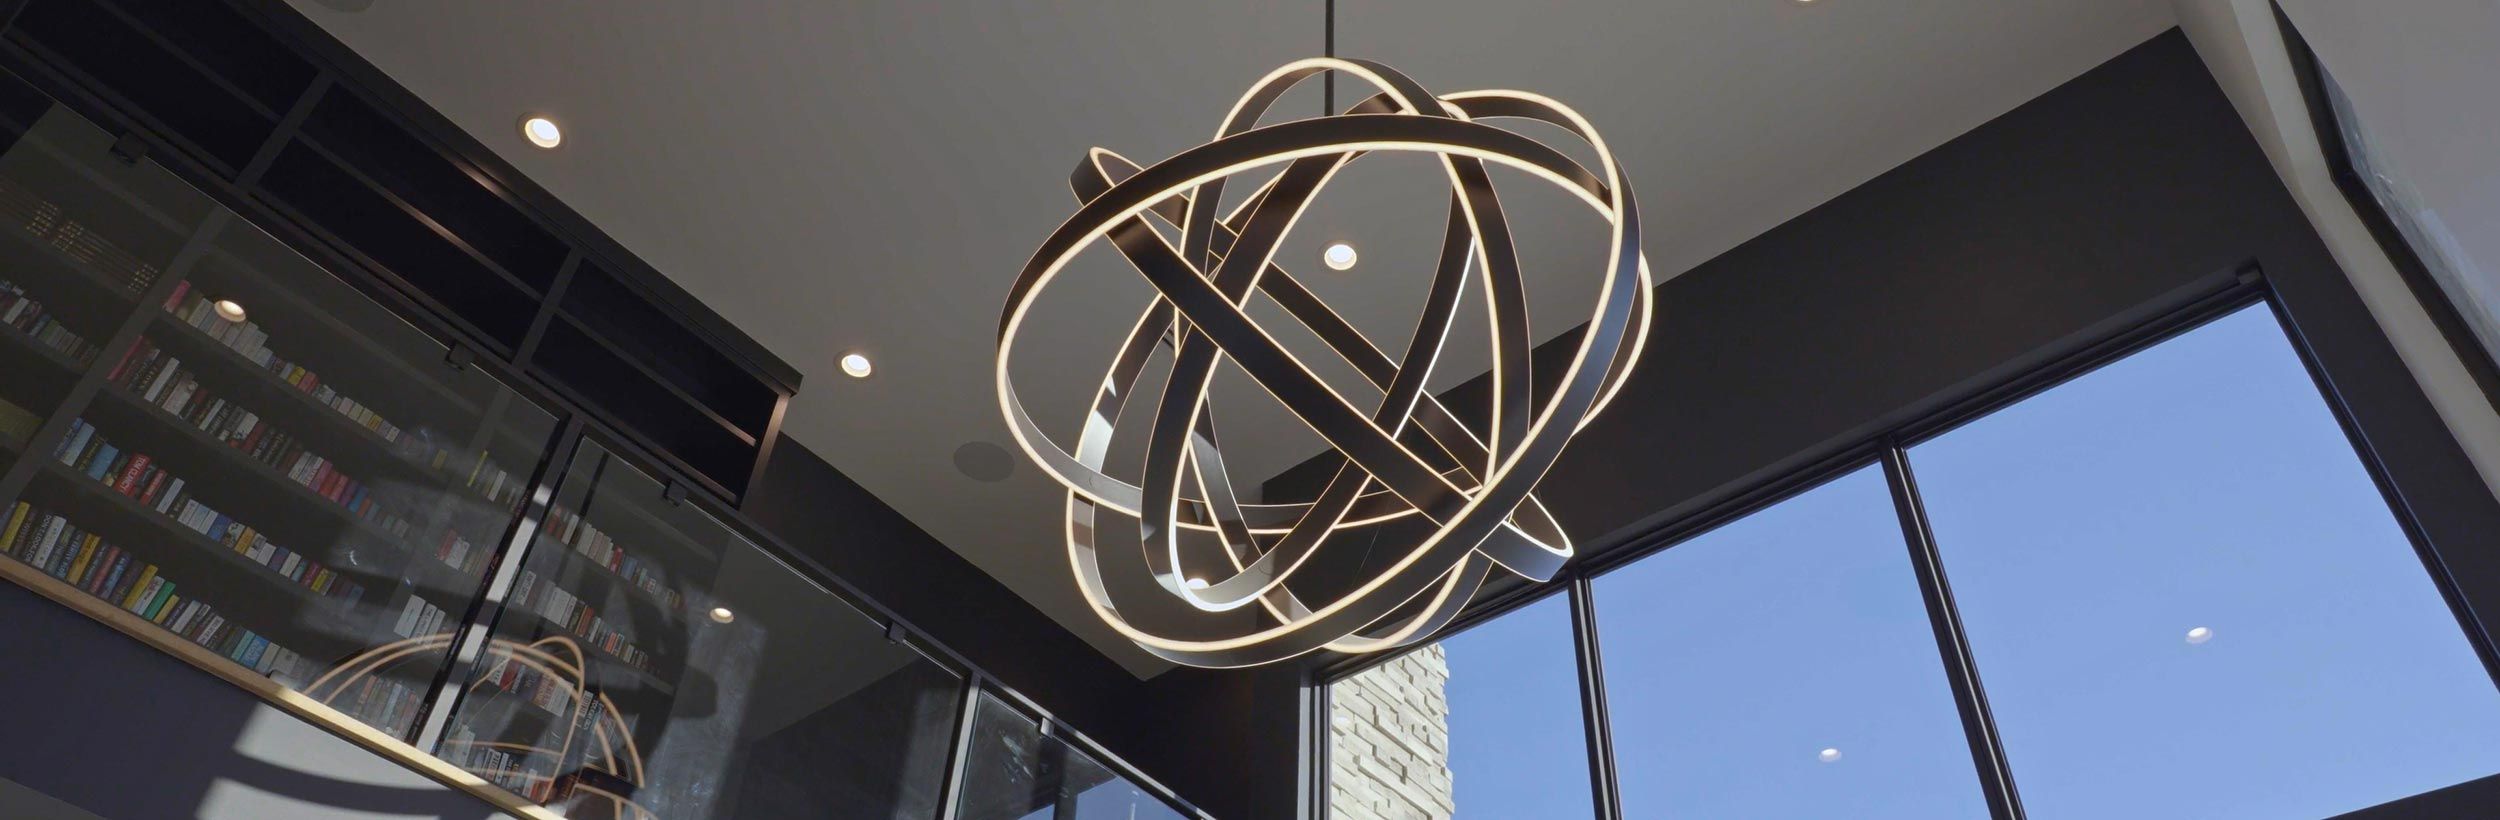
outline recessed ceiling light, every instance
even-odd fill
[[[522,121],[521,130],[526,139],[537,147],[548,149],[556,148],[561,144],[563,137],[561,129],[556,122],[546,116],[529,116]]]
[[[1351,269],[1358,262],[1358,253],[1349,243],[1339,242],[1327,246],[1323,253],[1323,260],[1329,268],[1341,271]]]
[[[2209,641],[2213,636],[2213,631],[2207,627],[2199,626],[2188,631],[2185,636],[2186,643],[2193,645],[2200,645]]]
[[[846,354],[840,359],[840,365],[844,373],[856,378],[865,378],[873,374],[873,363],[863,354],[854,352]]]
[[[1836,748],[1825,748],[1818,753],[1817,758],[1821,763],[1832,763],[1842,759],[1842,752]]]
[[[728,624],[735,620],[735,612],[725,607],[715,607],[709,611],[709,617],[717,623]]]
[[[218,299],[213,304],[213,309],[217,316],[229,322],[243,322],[246,318],[246,311],[240,303],[229,299]]]

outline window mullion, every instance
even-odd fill
[[[1598,634],[1591,583],[1584,577],[1571,579],[1568,593],[1587,743],[1594,812],[1598,820],[1620,820],[1621,814]]]
[[[2022,820],[2025,816],[1964,632],[1905,450],[1895,443],[1884,447],[1882,465],[1927,613],[1993,820]]]

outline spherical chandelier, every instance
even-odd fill
[[[1150,653],[1185,666],[1236,667],[1270,663],[1321,650],[1367,653],[1423,641],[1458,614],[1495,567],[1538,583],[1551,579],[1574,554],[1568,537],[1531,492],[1574,436],[1609,403],[1639,357],[1653,306],[1632,189],[1602,139],[1581,115],[1548,97],[1518,91],[1474,91],[1434,96],[1399,71],[1365,60],[1314,58],[1286,64],[1250,86],[1209,142],[1143,168],[1105,149],[1090,150],[1071,179],[1080,208],[1045,240],[1014,281],[999,325],[995,376],[1002,411],[1015,439],[1042,471],[1067,488],[1065,546],[1079,590],[1100,619]],[[1434,156],[1451,186],[1441,253],[1417,323],[1403,348],[1383,347],[1330,308],[1276,261],[1277,248],[1338,171],[1369,154],[1401,152]],[[1155,291],[1112,356],[1071,447],[1041,427],[1020,400],[1009,364],[1025,351],[1020,333],[1038,298],[1079,254],[1101,240],[1117,251]],[[1537,378],[1521,263],[1488,167],[1506,167],[1551,184],[1583,203],[1611,230],[1594,303],[1561,373]],[[1237,367],[1343,457],[1333,476],[1307,501],[1249,504],[1235,492],[1219,438],[1207,388],[1219,366]],[[1425,389],[1462,303],[1482,304],[1489,330],[1491,413],[1472,427]],[[1352,396],[1314,373],[1247,311],[1254,298],[1271,302],[1370,384]],[[1260,125],[1261,116],[1296,83],[1331,72],[1365,83],[1377,92],[1329,116]],[[1375,571],[1320,600],[1305,600],[1294,577],[1325,550],[1354,548],[1386,556]],[[1538,121],[1587,143],[1596,168],[1502,124]],[[1143,461],[1107,471],[1113,440],[1142,440]],[[1252,173],[1263,177],[1238,206],[1220,214],[1225,187]],[[1134,527],[1138,549],[1102,538],[1114,527]],[[1236,611],[1254,605],[1265,617],[1244,618]]]

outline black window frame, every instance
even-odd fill
[[[1556,594],[1570,597],[1590,773],[1595,794],[1592,817],[1621,820],[1620,805],[1599,642],[1601,635],[1590,589],[1592,580],[1857,470],[1880,465],[1886,478],[1973,759],[1993,820],[2021,820],[2025,815],[1927,520],[1907,454],[1911,447],[2244,308],[2263,305],[2284,332],[2297,356],[2496,687],[2500,689],[2500,658],[2491,633],[2475,616],[2467,588],[2448,563],[2373,441],[2435,437],[2454,449],[2448,430],[2366,430],[2348,396],[2338,389],[2301,318],[2253,259],[2145,312],[2141,319],[2015,376],[1981,387],[1931,412],[1865,437],[1822,459],[1754,484],[1684,516],[1632,534],[1618,545],[1567,566],[1549,583],[1516,587],[1478,602],[1435,638],[1435,642]],[[1309,787],[1307,817],[1324,820],[1328,814],[1328,692],[1335,683],[1430,644],[1402,650],[1342,658],[1313,669],[1302,774]],[[2500,773],[2339,815],[2357,820],[2438,815],[2455,807],[2500,805]],[[2477,473],[2415,467],[2415,475],[2462,485],[2494,501]],[[2487,579],[2473,588],[2484,595],[2500,594],[2500,579]],[[2329,324],[2325,317],[2312,317],[2310,325]]]

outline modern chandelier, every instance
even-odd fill
[[[1236,103],[1211,141],[1144,168],[1102,148],[1090,150],[1071,179],[1080,209],[1045,240],[1014,282],[999,326],[996,375],[1002,411],[1018,444],[1067,491],[1065,545],[1080,590],[1098,617],[1151,654],[1188,666],[1239,667],[1275,662],[1321,649],[1360,654],[1424,641],[1459,613],[1495,566],[1534,582],[1549,581],[1574,553],[1567,536],[1531,492],[1574,435],[1609,403],[1639,357],[1652,311],[1633,192],[1599,134],[1577,113],[1553,99],[1518,91],[1475,91],[1434,96],[1403,74],[1372,61],[1316,58],[1289,63],[1256,82]],[[1379,346],[1275,263],[1277,249],[1318,193],[1348,164],[1376,152],[1414,152],[1436,156],[1452,190],[1438,263],[1414,329],[1402,348]],[[1009,370],[1029,310],[1068,264],[1098,240],[1107,240],[1154,290],[1098,384],[1072,448],[1041,429],[1020,400]],[[1595,304],[1560,376],[1537,379],[1521,264],[1487,165],[1517,169],[1574,195],[1612,228]],[[1227,474],[1207,387],[1225,363],[1245,373],[1344,457],[1317,495],[1294,503],[1244,503]],[[1467,290],[1481,287],[1492,357],[1490,421],[1472,428],[1425,389]],[[1350,396],[1317,375],[1247,313],[1254,297],[1280,308],[1369,384]],[[1355,78],[1378,92],[1329,116],[1259,125],[1270,106],[1298,82],[1329,72]],[[1328,549],[1369,550],[1379,571],[1319,600],[1306,602],[1289,580]],[[1539,141],[1490,121],[1541,121],[1585,142],[1598,163],[1594,170]],[[1237,207],[1219,214],[1226,184],[1253,171],[1266,176]],[[1105,472],[1115,441],[1144,459]],[[1267,618],[1234,612],[1255,604]]]

